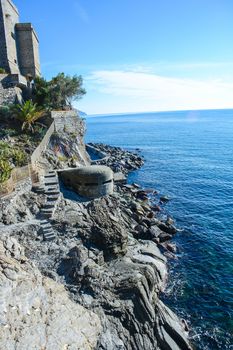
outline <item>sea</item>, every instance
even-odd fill
[[[139,152],[145,159],[145,165],[140,169],[131,173],[128,179],[129,183],[135,182],[144,187],[154,188],[171,199],[164,209],[164,213],[172,217],[181,231],[173,239],[178,248],[177,259],[168,259],[169,273],[169,279],[166,289],[160,298],[177,314],[182,318],[186,319],[191,330],[190,335],[191,341],[197,350],[222,350],[233,349],[233,110],[204,110],[200,111],[163,112],[96,116],[87,116],[87,142],[100,142],[134,151],[139,148]]]

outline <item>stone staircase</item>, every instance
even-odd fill
[[[40,224],[42,228],[43,233],[43,237],[45,241],[50,241],[55,239],[56,238],[56,234],[49,220],[45,219],[44,220],[40,220]]]
[[[41,210],[41,214],[45,217],[50,219],[53,215],[56,208],[56,206],[60,197],[60,191],[58,177],[55,171],[48,171],[44,176],[44,192],[46,196],[46,202]]]
[[[58,178],[56,172],[52,170],[48,170],[44,175],[43,184],[38,185],[34,187],[34,191],[39,194],[46,194],[46,201],[44,205],[41,209],[39,216],[40,225],[43,233],[43,237],[45,241],[50,241],[56,239],[56,234],[50,221],[54,213],[60,197],[60,190]]]

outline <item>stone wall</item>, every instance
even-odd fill
[[[81,132],[82,136],[84,135],[85,131],[85,127],[83,121],[79,116],[76,110],[70,110],[66,111],[60,110],[62,111],[53,111],[52,110],[51,115],[54,120],[55,124],[55,131],[58,132],[65,132],[72,133],[78,130]]]
[[[14,191],[15,187],[21,182],[29,178],[31,173],[29,165],[24,166],[19,168],[17,167],[12,170],[11,175],[9,179],[3,183],[0,183],[0,198]]]
[[[22,91],[19,87],[15,86],[18,85],[12,81],[13,75],[1,74],[0,75],[0,106],[3,105],[7,105],[15,103],[18,103],[22,101]],[[16,75],[15,79],[17,79],[18,75]]]

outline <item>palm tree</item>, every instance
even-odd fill
[[[34,132],[33,124],[40,118],[44,115],[44,111],[38,108],[37,104],[32,102],[30,99],[22,104],[17,104],[12,107],[12,111],[14,115],[14,117],[22,123],[22,130],[26,129],[32,132]]]

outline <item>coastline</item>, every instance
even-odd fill
[[[20,194],[14,202],[13,216],[20,218],[20,224],[14,223],[15,219],[9,215],[9,208],[13,202],[6,202],[2,209],[4,218],[4,213],[8,212],[7,232],[23,246],[27,247],[26,252],[27,258],[37,266],[43,275],[65,285],[70,294],[72,300],[98,316],[101,321],[102,330],[96,336],[98,345],[95,349],[162,349],[176,349],[187,350],[191,348],[187,339],[187,330],[185,322],[178,320],[177,316],[159,300],[159,294],[164,289],[167,278],[167,258],[164,256],[174,254],[175,247],[168,241],[175,233],[175,228],[172,222],[162,222],[156,217],[160,210],[159,206],[150,206],[149,197],[158,195],[156,191],[143,189],[138,184],[130,185],[120,183],[115,185],[115,191],[113,195],[90,201],[82,202],[71,200],[65,195],[60,201],[52,221],[52,225],[57,235],[56,241],[45,245],[40,238],[40,225],[35,219],[35,214],[43,202],[43,196],[38,197],[29,189]],[[138,155],[118,148],[104,145],[94,145],[110,155],[102,161],[107,165],[126,174],[141,167],[144,160]],[[161,253],[158,246],[162,247],[166,254]],[[166,202],[167,198],[163,197],[160,204]]]

